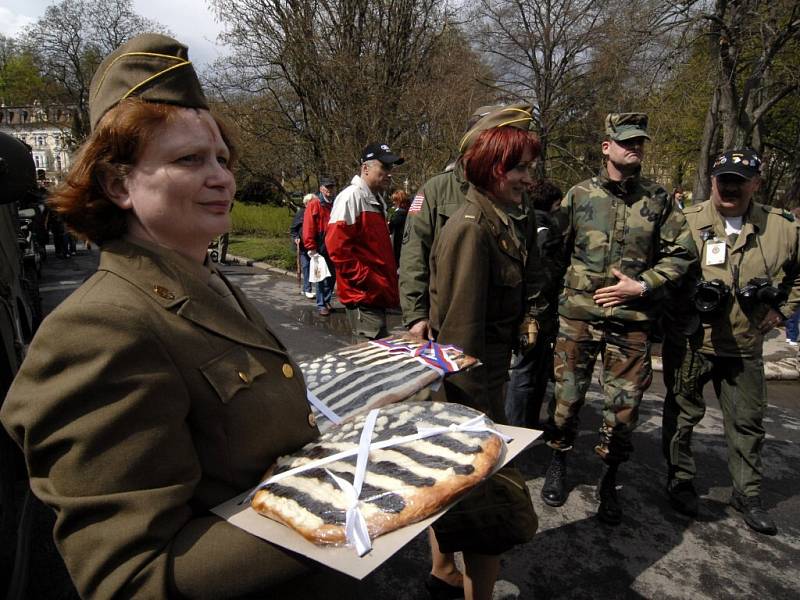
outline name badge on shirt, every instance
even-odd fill
[[[715,240],[708,243],[706,247],[706,265],[717,265],[725,263],[726,255],[726,242],[719,240]]]

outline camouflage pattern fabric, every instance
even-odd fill
[[[679,336],[669,336],[665,341],[663,356],[664,360],[664,378],[668,389],[664,404],[662,431],[662,448],[668,467],[670,480],[692,480],[697,472],[691,446],[693,428],[701,421],[705,414],[706,406],[703,396],[703,387],[711,380],[717,393],[722,412],[728,453],[728,466],[735,490],[746,496],[759,496],[762,476],[761,448],[766,437],[763,422],[767,404],[763,362],[761,357],[720,357],[699,352],[697,335],[690,343]]]
[[[564,255],[569,261],[560,298],[559,314],[570,319],[591,320],[608,319],[620,322],[648,322],[657,316],[660,303],[654,300],[660,297],[664,284],[677,282],[688,271],[696,256],[695,246],[683,215],[669,198],[666,191],[656,183],[635,175],[621,182],[610,181],[604,169],[599,176],[587,180],[570,189],[561,205],[561,216],[564,227]],[[619,306],[603,308],[593,301],[595,290],[616,284],[618,280],[612,273],[614,267],[629,277],[646,281],[651,291],[649,297]]]
[[[603,410],[603,424],[600,429],[600,440],[594,451],[606,462],[612,464],[626,461],[632,452],[631,435],[637,424],[639,407],[644,392],[651,384],[652,376],[647,324],[641,323],[622,324],[609,321],[603,323],[575,320],[561,317],[555,351],[556,404],[551,431],[547,433],[548,445],[555,449],[567,450],[571,448],[578,431],[580,410],[584,403],[597,355],[602,353],[605,400]]]

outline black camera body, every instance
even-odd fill
[[[745,286],[737,290],[737,298],[743,309],[747,310],[753,308],[756,304],[760,303],[777,310],[788,298],[786,292],[772,285],[772,282],[766,278],[752,278]]]
[[[727,302],[731,293],[731,288],[720,279],[716,279],[709,281],[701,280],[696,285],[693,298],[695,307],[702,315],[709,316],[719,311]]]

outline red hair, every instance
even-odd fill
[[[175,119],[182,107],[158,103],[150,103],[137,98],[125,99],[104,115],[90,136],[80,149],[64,182],[50,198],[49,204],[60,216],[69,229],[80,237],[102,245],[105,241],[121,237],[127,230],[127,212],[117,206],[107,197],[102,184],[103,175],[108,175],[123,178],[129,174],[139,159],[142,151],[164,126]],[[218,115],[211,113],[231,154],[229,165],[232,169],[237,155],[230,128]]]
[[[500,127],[483,131],[464,155],[463,162],[465,170],[466,179],[475,186],[485,191],[491,192],[506,175],[512,169],[519,164],[526,151],[530,151],[533,160],[540,156],[541,146],[540,141],[535,134],[512,127]]]

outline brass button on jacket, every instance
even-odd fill
[[[285,362],[282,366],[282,370],[283,374],[287,379],[291,379],[293,377],[294,373],[293,369],[291,365]]]
[[[308,422],[309,426],[313,427],[316,426],[316,418],[312,411],[308,414]]]
[[[248,384],[250,383],[250,379],[246,372],[240,371],[237,372],[239,378],[243,383]]]

